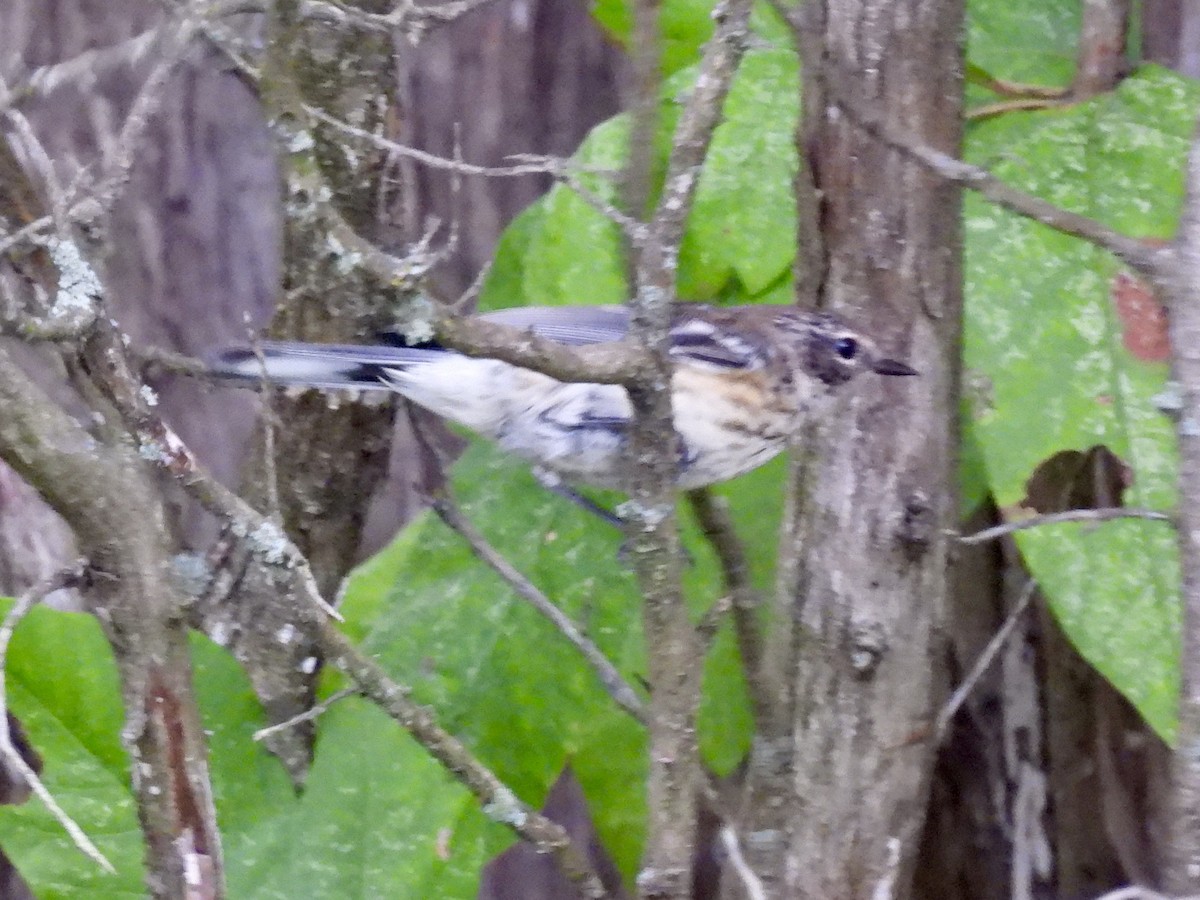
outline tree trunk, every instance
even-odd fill
[[[905,895],[923,819],[934,754],[929,732],[944,678],[942,653],[935,641],[943,622],[948,590],[945,529],[956,525],[955,479],[957,386],[961,312],[959,193],[855,125],[853,108],[885,111],[887,121],[946,153],[958,155],[961,136],[961,4],[953,0],[935,2],[862,0],[855,2],[810,4],[798,31],[805,64],[805,139],[801,149],[820,199],[818,222],[824,251],[801,280],[801,291],[815,291],[820,305],[844,314],[921,371],[920,379],[872,383],[839,396],[809,455],[795,546],[802,555],[786,623],[797,628],[783,659],[794,720],[769,726],[750,769],[762,823],[751,825],[759,871],[782,896],[827,898]],[[785,816],[769,810],[784,797]]]

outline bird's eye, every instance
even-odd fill
[[[842,358],[846,360],[850,360],[854,358],[858,350],[858,342],[852,338],[844,337],[835,341],[834,346],[835,352]]]

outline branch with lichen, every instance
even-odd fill
[[[695,732],[695,716],[699,704],[703,654],[700,636],[690,620],[680,581],[681,547],[675,514],[677,450],[670,395],[671,371],[667,350],[679,250],[700,171],[748,37],[751,0],[721,0],[714,9],[715,33],[706,45],[696,81],[685,102],[675,130],[660,199],[635,250],[634,280],[635,284],[629,340],[645,348],[650,364],[641,378],[626,383],[633,412],[629,434],[632,484],[627,514],[634,567],[644,599],[644,631],[649,652],[650,711],[647,845],[638,879],[640,897],[681,898],[690,896],[698,785],[701,779]],[[634,58],[651,58],[650,48],[659,40],[656,3],[640,0],[635,5]],[[657,100],[657,79],[651,77],[638,83],[643,95],[634,102],[644,109]],[[647,171],[629,172],[631,186],[649,184]],[[635,144],[633,158],[648,166],[649,158]]]

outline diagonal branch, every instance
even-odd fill
[[[731,599],[733,625],[757,720],[761,721],[769,699],[765,694],[765,687],[760,679],[763,652],[760,614],[761,600],[750,581],[750,568],[744,547],[739,539],[725,500],[706,488],[688,492],[688,499],[702,532],[718,557],[725,589]]]
[[[906,155],[945,180],[978,193],[1000,207],[1086,241],[1112,253],[1137,272],[1158,284],[1162,259],[1174,252],[1168,247],[1152,247],[1086,216],[1068,211],[1034,195],[1022,191],[1004,182],[983,168],[966,162],[933,148],[911,135],[889,125],[880,111],[847,95],[836,79],[830,79],[828,85],[832,98],[854,123],[890,147]]]
[[[434,499],[432,507],[445,524],[460,535],[470,546],[476,555],[491,568],[524,600],[553,624],[558,631],[579,651],[598,677],[608,693],[619,706],[640,722],[647,723],[647,714],[645,704],[617,669],[591,640],[584,635],[570,618],[493,547],[448,496],[443,495]]]
[[[1056,524],[1073,522],[1098,523],[1124,519],[1135,519],[1173,523],[1175,519],[1168,513],[1156,510],[1127,507],[1115,507],[1095,509],[1077,509],[1039,515],[990,527],[967,535],[953,533],[960,543],[971,545],[987,542],[1019,531]]]
[[[715,31],[705,48],[696,81],[684,105],[675,131],[662,192],[637,254],[630,339],[651,355],[643,377],[627,383],[633,414],[628,440],[633,488],[628,508],[629,534],[634,566],[644,599],[644,633],[649,652],[651,719],[647,800],[649,811],[647,845],[637,882],[640,897],[681,899],[690,896],[695,837],[696,795],[700,775],[695,729],[703,663],[701,640],[690,620],[680,581],[681,548],[675,510],[675,484],[678,438],[674,431],[667,343],[679,252],[685,224],[706,154],[746,43],[752,0],[721,0],[714,8]],[[642,0],[636,13],[635,55],[642,57],[656,38],[657,5],[651,0]],[[641,103],[657,102],[657,96],[638,98]]]

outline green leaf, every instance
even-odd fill
[[[522,216],[530,218],[520,224],[527,236],[524,241],[509,238],[507,229],[500,249],[506,240],[519,245],[513,249],[521,256],[523,294],[527,305],[608,304],[624,302],[628,296],[622,239],[617,226],[567,186],[558,185]],[[576,154],[576,160],[584,165],[619,171],[624,164],[628,141],[628,117],[618,116],[594,129]],[[598,198],[611,205],[619,202],[615,179],[583,173],[578,180]],[[495,264],[511,268],[507,254],[498,252]]]
[[[790,270],[796,242],[796,219],[791,187],[797,164],[794,142],[798,101],[798,64],[791,50],[762,50],[748,53],[735,80],[700,177],[680,255],[677,293],[688,299],[740,302],[770,291],[773,299],[790,299]],[[627,299],[626,263],[620,229],[572,189],[561,184],[519,216],[503,235],[480,303],[483,309],[503,306],[622,303]],[[629,118],[620,115],[594,129],[575,156],[578,163],[617,172],[625,166],[629,133]],[[693,69],[677,72],[664,86],[658,134],[655,140],[655,190],[659,188],[680,106],[679,98],[691,88],[697,73]],[[616,207],[619,198],[613,178],[583,172],[578,179],[597,199]]]
[[[645,730],[614,704],[576,650],[556,630],[476,559],[464,541],[433,517],[424,516],[401,538],[403,549],[373,562],[351,584],[343,610],[350,628],[363,635],[363,647],[413,690],[415,699],[434,708],[442,721],[529,804],[538,806],[567,762],[581,782],[602,841],[629,878],[640,855],[644,826]],[[612,527],[537,486],[524,466],[481,444],[475,444],[453,470],[458,504],[492,543],[578,624],[633,685],[644,670],[640,599],[630,573],[617,560],[620,536]],[[727,773],[742,760],[749,746],[751,724],[737,651],[728,633],[720,636],[708,658],[700,723],[701,752],[715,771]],[[775,465],[728,488],[748,538],[758,582],[769,583],[783,467]],[[695,563],[684,581],[697,617],[721,592],[714,559],[689,523],[685,535]],[[386,603],[381,603],[377,591],[389,569],[394,586]]]
[[[536,201],[515,217],[501,235],[494,254],[494,260],[481,288],[478,306],[484,310],[501,309],[525,304],[525,264],[531,241],[540,232],[545,220],[546,204]]]
[[[975,72],[1010,81],[1048,86],[1068,85],[1073,77],[1081,6],[1077,0],[971,0],[967,8],[968,43],[967,55]]]
[[[750,296],[762,292],[790,268],[796,250],[797,230],[792,184],[797,168],[795,133],[798,117],[799,68],[795,54],[787,50],[750,52],[744,58],[725,105],[723,123],[716,129],[696,192],[681,253],[679,276],[679,295],[704,300],[716,297],[734,272]]]
[[[1175,504],[1176,455],[1172,425],[1154,407],[1150,398],[1164,387],[1166,364],[1138,357],[1128,349],[1113,297],[1119,268],[1114,258],[1085,244],[968,196],[966,203],[966,269],[965,392],[971,404],[972,429],[981,446],[993,494],[1001,508],[1011,510],[1024,498],[1027,480],[1039,464],[1061,450],[1105,445],[1129,466],[1128,505],[1168,509]],[[1072,108],[1003,117],[971,130],[968,156],[1011,183],[1133,235],[1159,238],[1173,233],[1182,198],[1182,168],[1200,90],[1195,83],[1151,67],[1125,82],[1116,92]],[[1158,732],[1169,739],[1174,731],[1179,662],[1178,566],[1173,532],[1156,522],[1121,522],[1090,529],[1069,526],[1034,529],[1018,535],[1019,545],[1069,637],[1084,656],[1126,695]]]
[[[230,896],[257,899],[303,897],[373,898],[378,897],[470,897],[476,893],[481,866],[513,840],[507,831],[485,819],[473,797],[380,710],[353,697],[340,702],[322,716],[314,761],[303,797],[227,836]]]
[[[699,61],[703,46],[713,32],[712,12],[713,6],[712,0],[667,0],[661,7],[659,27],[662,41],[661,50],[662,54],[661,67],[664,76],[668,76]],[[631,4],[626,0],[597,0],[593,5],[593,14],[603,27],[628,48],[634,26]]]
[[[38,898],[127,898],[144,896],[142,839],[129,787],[127,759],[118,739],[123,719],[116,669],[109,647],[93,616],[35,607],[20,623],[9,647],[7,681],[10,708],[23,724],[30,743],[43,758],[42,780],[59,803],[115,866],[117,875],[107,875],[78,849],[36,796],[19,806],[0,806],[0,831],[3,847]]]

